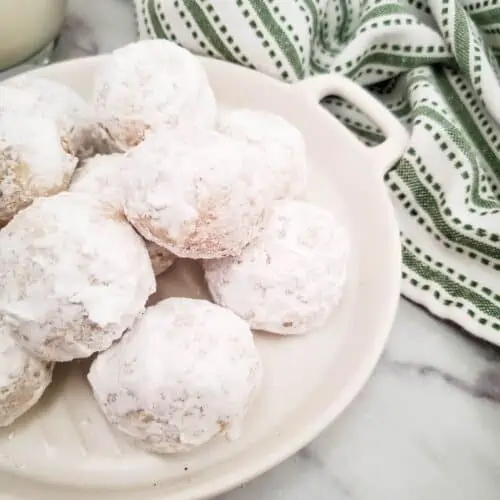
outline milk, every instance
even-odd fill
[[[41,50],[57,37],[63,21],[66,10],[67,0],[0,0],[0,70],[6,69],[21,63]]]

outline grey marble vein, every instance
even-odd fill
[[[398,370],[405,371],[425,377],[435,377],[440,379],[454,388],[476,398],[489,400],[496,403],[500,403],[500,366],[496,369],[488,369],[483,372],[481,372],[474,383],[470,383],[442,370],[438,367],[422,363],[413,362],[402,362],[390,360],[386,363],[392,368]]]

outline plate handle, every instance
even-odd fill
[[[386,138],[381,144],[373,147],[364,146],[373,161],[373,165],[383,176],[400,158],[404,152],[409,142],[409,136],[408,132],[395,116],[380,102],[367,91],[357,84],[345,77],[335,74],[313,76],[294,84],[297,89],[308,96],[317,103],[329,95],[335,95],[345,99],[355,105],[381,129]]]

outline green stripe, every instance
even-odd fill
[[[297,78],[303,78],[304,74],[304,70],[299,56],[294,45],[290,40],[285,32],[275,20],[266,3],[262,0],[248,0],[252,7],[269,33],[275,40],[278,45],[282,50],[289,62],[293,71]]]
[[[226,46],[212,26],[210,20],[208,19],[196,0],[182,0],[185,6],[189,11],[192,17],[206,38],[221,57],[231,62],[237,62],[233,55]]]
[[[450,59],[450,57],[446,56],[441,59],[437,58],[432,59],[427,57],[405,55],[404,57],[396,54],[374,52],[369,54],[365,57],[348,72],[347,75],[352,77],[362,66],[369,64],[375,64],[383,66],[392,66],[402,70],[419,66],[432,64],[438,62],[443,62]]]
[[[415,168],[405,156],[395,171],[406,185],[412,194],[419,207],[431,218],[436,229],[451,242],[464,246],[477,251],[496,260],[500,260],[500,248],[488,244],[474,239],[464,234],[449,226],[441,213],[439,205],[433,195],[423,184],[416,173]]]
[[[311,68],[315,74],[323,74],[328,72],[329,70],[328,68],[324,68],[317,63],[314,59],[312,55],[311,54],[310,63]]]
[[[459,140],[463,135],[461,130],[454,126],[454,124],[446,120],[444,116],[428,106],[421,105],[416,108],[422,115],[427,116],[429,119],[439,123],[441,127],[445,130],[453,143],[468,160],[473,170],[471,192],[471,199],[475,205],[485,209],[498,208],[498,204],[494,201],[483,199],[479,191],[479,168],[477,162],[477,156],[475,152],[469,145],[467,140]]]
[[[417,76],[412,76],[410,77],[406,76],[406,85],[408,89],[413,85],[416,83],[418,83],[422,82],[432,84],[432,75],[415,75]]]
[[[403,9],[402,6],[395,4],[389,4],[385,5],[382,5],[375,7],[369,11],[366,15],[361,18],[361,25],[375,18],[380,18],[378,17],[396,14],[403,15],[408,15],[408,12]]]
[[[476,307],[480,311],[494,318],[500,318],[500,307],[485,298],[481,295],[468,288],[461,285],[441,272],[418,260],[403,243],[402,248],[403,263],[411,269],[416,274],[423,279],[440,285],[450,296],[463,299],[468,301]]]
[[[342,19],[341,23],[337,32],[338,33],[338,37],[340,41],[345,41],[345,33],[346,27],[348,24],[348,8],[347,1],[349,0],[339,0],[339,5],[341,12],[341,19]]]
[[[411,114],[413,110],[409,101],[405,99],[404,101],[393,103],[395,104],[389,103],[385,103],[388,109],[399,118],[405,117]]]
[[[318,20],[318,13],[315,5],[313,1],[314,0],[304,0],[307,6],[307,7],[311,14],[313,22],[313,36],[314,38],[317,34],[319,29]],[[302,4],[302,0],[295,0],[297,4]]]
[[[480,12],[470,12],[469,14],[475,23],[482,27],[494,24],[500,23],[500,7],[496,7]]]
[[[341,123],[359,137],[366,139],[373,143],[379,144],[385,140],[385,136],[360,128],[356,127],[353,123],[345,123],[341,117],[337,117]]]
[[[496,175],[500,175],[500,165],[496,153],[492,150],[490,145],[485,139],[484,135],[475,122],[473,114],[468,110],[464,104],[464,98],[458,94],[453,86],[446,77],[443,71],[438,71],[435,75],[436,84],[440,89],[443,95],[448,97],[448,104],[456,115],[457,115],[462,126],[468,134],[468,138],[473,143],[477,150],[483,157]]]
[[[467,22],[467,16],[463,8],[456,2],[456,13],[454,31],[455,35],[454,38],[456,57],[458,63],[461,68],[463,68],[467,75],[470,75],[469,54],[471,43],[468,23]]]
[[[164,30],[162,24],[159,19],[156,12],[154,0],[150,0],[148,3],[148,11],[154,31],[156,36],[160,38],[168,38],[167,34]]]

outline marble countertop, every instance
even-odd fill
[[[402,300],[390,341],[373,377],[356,400],[333,426],[295,456],[253,482],[223,496],[218,500],[305,500],[393,500],[451,499],[456,500],[496,500],[500,494],[500,350],[474,340],[457,329],[433,318],[420,308]],[[57,60],[106,52],[135,39],[135,27],[131,0],[70,0],[68,15],[56,54]]]

